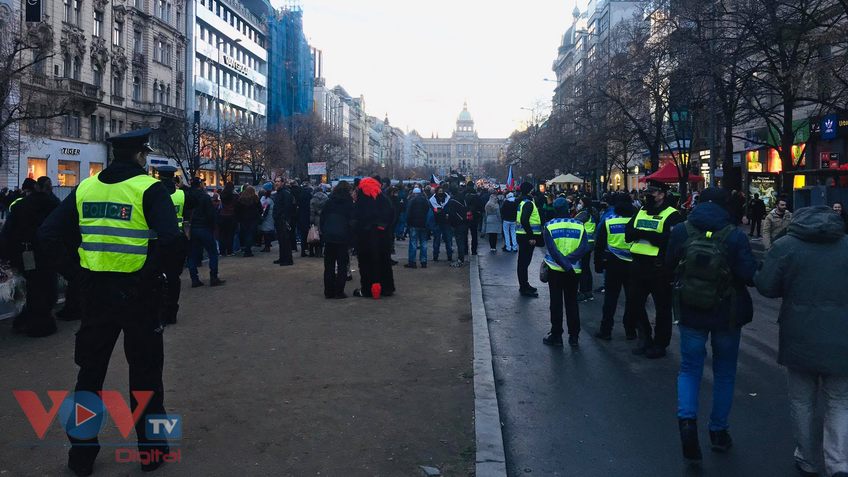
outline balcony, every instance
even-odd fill
[[[178,118],[184,116],[184,111],[178,108],[164,104],[133,100],[132,103],[132,108],[147,114],[154,114]]]
[[[111,104],[118,106],[122,106],[124,102],[124,97],[112,94],[111,97]]]
[[[145,64],[145,55],[142,53],[134,52],[133,54],[132,61],[133,65],[144,66]]]

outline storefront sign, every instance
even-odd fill
[[[732,165],[735,166],[741,166],[742,162],[742,154],[740,153],[734,153],[732,156]]]
[[[234,58],[224,53],[223,56],[224,64],[230,68],[247,77],[249,73],[248,67]]]
[[[200,163],[200,111],[194,111],[194,119],[192,128],[193,144],[192,153],[195,165]]]
[[[820,154],[820,158],[821,168],[824,169],[829,169],[830,167],[830,153],[828,152],[821,152]]]
[[[837,126],[837,117],[835,114],[831,114],[824,117],[822,121],[821,130],[821,135],[822,139],[831,139],[836,138]]]
[[[308,175],[312,176],[315,175],[323,175],[327,173],[326,162],[320,162],[316,163],[308,163]]]
[[[76,156],[80,155],[81,151],[80,149],[76,148],[62,148],[60,149],[62,154]]]
[[[26,0],[26,22],[42,22],[42,4],[41,0]]]
[[[750,178],[749,187],[749,197],[753,198],[754,194],[758,194],[765,203],[767,210],[771,210],[774,206],[776,202],[777,194],[776,186],[777,182],[777,176],[758,176]]]

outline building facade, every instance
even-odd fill
[[[464,174],[483,174],[485,162],[501,160],[506,150],[507,138],[480,138],[474,127],[474,121],[464,102],[463,109],[457,117],[456,128],[449,139],[436,137],[424,138],[414,131],[413,141],[421,144],[426,154],[424,166],[434,170],[441,175],[447,174],[454,169]]]
[[[103,169],[108,164],[106,138],[134,129],[158,127],[163,120],[184,118],[186,99],[186,3],[180,0],[83,1],[79,0],[50,0],[44,3],[42,22],[26,25],[26,34],[39,36],[46,52],[28,72],[21,86],[29,98],[39,93],[56,102],[70,99],[67,113],[53,119],[31,121],[22,125],[17,157],[10,157],[8,166],[2,173],[3,186],[19,185],[25,177],[49,176],[57,187],[72,187]],[[155,151],[149,157],[149,164],[163,164],[169,161]]]

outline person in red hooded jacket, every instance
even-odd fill
[[[391,225],[395,222],[395,213],[390,199],[382,193],[379,182],[371,178],[366,178],[361,180],[357,188],[355,208],[357,253],[360,271],[361,287],[354,291],[354,296],[379,298],[381,296],[391,296],[395,291],[392,268],[391,250],[393,241]]]

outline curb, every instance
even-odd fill
[[[478,257],[472,255],[470,275],[474,349],[474,378],[476,453],[476,477],[506,477],[505,455],[499,410],[495,386],[490,338],[480,279]]]

